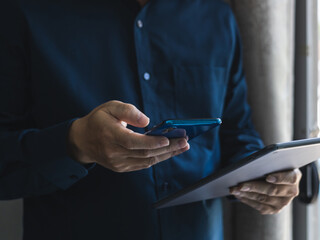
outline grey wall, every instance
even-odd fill
[[[21,240],[22,238],[22,200],[14,200],[12,201],[0,201],[0,239],[3,240]]]

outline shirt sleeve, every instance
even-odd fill
[[[30,73],[28,70],[28,57],[29,59],[28,46],[27,27],[24,17],[15,1],[4,1],[0,11],[0,199],[11,199],[43,194],[49,193],[61,189],[66,189],[79,180],[88,174],[88,169],[68,156],[67,147],[67,139],[69,128],[73,120],[66,121],[44,129],[37,129],[32,117],[32,91],[30,88]]]
[[[260,149],[264,146],[259,134],[255,130],[251,118],[251,109],[247,102],[247,87],[242,62],[242,51],[240,37],[235,20],[232,15],[231,27],[234,40],[233,55],[230,63],[229,80],[223,115],[223,123],[221,126],[220,136],[221,144],[221,151],[222,163],[225,165],[235,162],[247,156]]]

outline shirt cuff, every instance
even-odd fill
[[[87,175],[89,170],[95,166],[95,164],[90,164],[85,166],[75,161],[68,155],[67,142],[69,129],[72,123],[76,119],[74,119],[51,127],[39,130],[40,129],[33,129],[29,130],[24,134],[22,143],[26,158],[25,160],[36,168],[40,174],[53,184],[62,189],[66,189]]]

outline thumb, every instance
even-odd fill
[[[127,123],[133,126],[138,127],[146,127],[149,123],[149,118],[135,107],[134,105],[121,102],[122,101],[117,101],[113,100],[115,101],[110,101],[103,105],[101,110],[102,110],[111,115],[115,118],[119,120]]]

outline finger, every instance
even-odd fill
[[[240,201],[257,210],[262,214],[264,215],[269,214],[274,214],[279,212],[279,209],[277,209],[272,206],[265,204],[263,204],[259,202],[245,198],[238,198]]]
[[[247,192],[251,192],[268,195],[270,196],[287,197],[293,197],[297,196],[299,192],[299,188],[298,185],[278,185],[269,183],[262,181],[254,181],[245,183],[239,185],[239,187],[233,188],[234,191]]]
[[[301,179],[302,175],[301,171],[298,169],[294,169],[294,170],[283,172],[274,173],[267,176],[266,181],[271,182],[269,183],[280,184],[294,185],[298,183],[299,183],[300,179]]]
[[[135,107],[134,105],[125,103],[118,101],[110,101],[105,104],[102,105],[101,110],[102,110],[111,115],[115,118],[119,120],[127,123],[133,126],[138,127],[146,127],[149,123],[149,118]]]
[[[171,158],[189,150],[190,148],[189,144],[188,143],[186,147],[176,151],[164,154],[154,157],[152,157],[144,159],[138,158],[134,158],[128,159],[128,163],[129,161],[131,165],[132,163],[132,169],[137,170],[147,168]]]
[[[137,158],[148,158],[157,156],[172,152],[185,148],[188,144],[187,140],[184,138],[181,138],[177,139],[172,139],[170,140],[170,144],[169,146],[155,149],[151,149],[135,150],[127,150],[127,155],[130,155],[130,157]]]
[[[117,126],[111,131],[113,131],[114,141],[114,143],[119,145],[126,149],[131,150],[143,150],[158,149],[164,147],[169,146],[170,142],[168,138],[161,136],[151,136],[134,132],[129,129],[122,128]]]
[[[189,150],[190,148],[189,144],[184,148],[170,153],[159,155],[161,156],[147,158],[143,159],[139,158],[128,158],[125,164],[127,166],[117,169],[113,169],[113,171],[120,172],[128,172],[137,171],[143,169],[148,168],[156,164],[164,161],[172,157],[176,156]]]
[[[247,192],[239,192],[239,194],[234,195],[237,197],[249,199],[258,202],[272,206],[277,208],[282,207],[287,205],[292,201],[293,197],[278,197],[270,196],[262,194]]]
[[[123,121],[120,121],[119,124],[112,124],[111,127],[107,126],[103,131],[104,138],[107,143],[111,143],[115,145],[118,145],[126,149],[132,150],[135,149],[155,149],[168,146],[170,143],[168,138],[161,136],[151,136],[135,132],[130,129],[124,127]],[[107,114],[104,118],[105,118],[106,122],[108,121],[112,121],[112,116]]]

